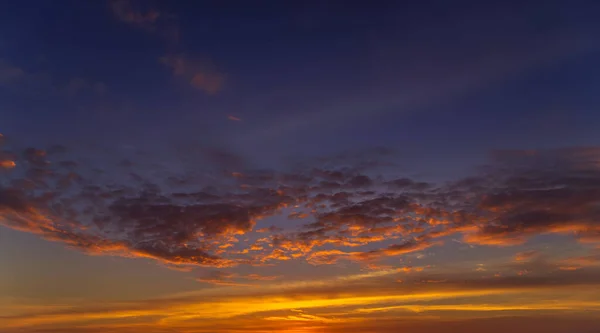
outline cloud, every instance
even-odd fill
[[[291,310],[295,313],[293,315],[281,316],[275,316],[265,317],[264,320],[271,321],[281,321],[288,322],[286,321],[301,322],[309,322],[330,323],[334,323],[341,322],[341,319],[336,319],[308,314],[301,310]]]
[[[161,14],[160,12],[154,9],[142,9],[141,5],[145,2],[130,0],[111,0],[109,3],[111,9],[116,18],[123,22],[142,27],[148,27],[157,22]]]
[[[417,276],[403,284],[397,284],[393,275],[371,277],[367,279],[332,279],[325,281],[308,281],[261,285],[250,288],[238,288],[235,293],[200,290],[187,295],[179,294],[153,299],[83,304],[79,303],[65,304],[55,308],[50,306],[16,314],[0,316],[0,325],[7,330],[52,327],[71,327],[76,324],[80,328],[108,327],[115,319],[160,327],[168,327],[185,332],[185,327],[201,330],[227,330],[227,324],[242,325],[243,318],[251,318],[254,325],[265,318],[296,319],[287,317],[310,313],[313,317],[303,317],[307,319],[329,318],[343,323],[360,322],[378,322],[375,313],[392,311],[396,319],[399,311],[406,310],[411,319],[418,319],[423,312],[447,312],[449,317],[461,314],[485,311],[500,314],[512,309],[528,307],[539,310],[551,310],[561,314],[576,310],[600,311],[600,304],[597,300],[598,271],[557,271],[547,276],[518,276],[502,278],[475,278],[458,273],[444,277],[423,275]],[[218,282],[233,280],[232,273],[213,272],[202,276],[203,281]],[[553,300],[548,301],[548,291],[553,291]],[[444,314],[437,313],[439,320]]]
[[[478,232],[465,236],[465,241],[474,244],[503,245],[507,246],[524,243],[530,236],[543,233],[573,234],[582,237],[595,234],[600,228],[600,211],[598,207],[600,200],[600,169],[597,163],[600,156],[599,150],[594,148],[580,148],[531,153],[501,161],[501,168],[486,176],[487,180],[481,180],[486,190],[481,194],[476,206],[469,208],[473,213],[486,218],[487,223],[479,225]]]
[[[0,160],[3,161],[8,161],[13,162],[18,159],[17,155],[9,151],[0,150]],[[3,135],[1,136],[0,137],[0,147],[6,140],[6,139]],[[8,163],[12,165],[14,163]]]
[[[189,85],[210,95],[215,94],[221,90],[226,80],[226,76],[216,70],[214,66],[209,61],[197,59],[193,59],[185,55],[179,54],[169,54],[159,59],[161,63],[168,67],[172,70],[174,76],[178,77],[186,81]]]
[[[14,83],[19,81],[26,77],[26,72],[21,68],[8,63],[1,59],[0,60],[0,85],[5,85]]]
[[[236,236],[249,232],[263,215],[271,215],[293,199],[266,188],[255,188],[242,192],[228,192],[222,193],[200,189],[190,192],[174,192],[175,188],[165,193],[158,185],[144,182],[144,177],[137,175],[118,187],[98,184],[71,170],[78,163],[52,163],[47,159],[52,157],[42,150],[28,148],[18,154],[22,167],[13,180],[0,188],[0,211],[1,223],[14,229],[31,232],[50,240],[59,241],[90,254],[106,254],[152,258],[171,265],[204,265],[218,267],[232,266],[250,259],[238,258],[226,259],[218,256],[217,251],[223,248],[223,244],[234,241]],[[38,195],[37,190],[46,189],[43,195]],[[180,183],[167,182],[176,188]]]
[[[209,95],[213,95],[222,90],[226,80],[226,75],[216,69],[213,63],[206,59],[194,58],[176,52],[180,37],[180,30],[176,15],[162,12],[151,6],[149,6],[147,1],[126,0],[109,0],[110,8],[113,14],[119,21],[127,23],[133,26],[144,30],[163,39],[167,45],[168,54],[158,59],[160,63],[168,67],[176,78],[184,81],[192,87]],[[97,90],[101,91],[103,87],[97,86]],[[72,88],[77,89],[79,85],[75,84]],[[230,115],[229,119],[234,120],[239,120],[238,118],[232,119]]]
[[[162,39],[168,49],[172,51],[176,49],[180,41],[180,27],[177,19],[177,15],[156,8],[154,1],[132,0],[108,0],[108,6],[114,18],[133,27],[141,30],[147,33]]]
[[[220,271],[212,271],[205,275],[200,277],[196,278],[196,281],[204,283],[219,285],[226,286],[246,286],[244,284],[237,283],[231,280],[237,275],[231,273],[227,273]]]
[[[463,241],[472,245],[507,246],[521,244],[537,234],[558,233],[585,242],[592,242],[599,233],[600,171],[594,160],[598,155],[595,149],[574,149],[496,158],[484,173],[445,184],[414,185],[421,183],[404,177],[387,179],[373,175],[368,166],[354,167],[346,162],[326,168],[317,163],[290,170],[255,170],[239,157],[218,149],[181,147],[170,157],[160,157],[172,165],[191,163],[194,167],[177,170],[151,161],[153,155],[127,151],[123,157],[99,152],[76,152],[66,148],[44,150],[32,148],[17,149],[11,146],[2,153],[1,160],[15,163],[0,186],[0,224],[14,229],[33,233],[89,254],[149,258],[179,270],[189,266],[228,267],[239,265],[271,265],[282,261],[301,260],[317,265],[338,263],[344,260],[371,266],[386,258],[405,255],[444,245],[444,237],[462,233]],[[291,227],[281,224],[268,228],[256,226],[264,218],[280,215],[298,219]],[[88,154],[104,160],[105,169],[100,173],[76,161]],[[535,253],[516,254],[517,261],[529,261],[535,257]],[[206,172],[197,165],[213,165]],[[123,165],[124,158],[132,162]]]
[[[273,281],[278,279],[282,276],[267,276],[256,274],[250,274],[243,277],[243,278],[248,280],[263,281]]]
[[[600,255],[586,255],[588,256],[571,257],[560,260],[557,264],[560,270],[576,270],[588,267],[600,266]]]
[[[243,263],[258,264],[268,261],[290,260],[299,256],[279,246],[272,247],[269,252],[263,252],[264,247],[256,244],[245,245],[249,251],[260,251],[255,255],[239,255],[245,251],[233,248],[239,243],[239,236],[253,232],[257,220],[279,213],[284,208],[303,203],[309,192],[320,192],[325,178],[341,181],[341,188],[354,189],[370,183],[356,180],[367,178],[355,175],[311,169],[309,178],[291,174],[273,174],[250,170],[239,175],[224,174],[219,189],[200,183],[195,184],[191,175],[165,175],[165,179],[148,179],[140,171],[120,173],[122,168],[130,168],[141,164],[115,162],[117,178],[123,180],[121,184],[109,184],[90,177],[90,170],[81,169],[76,161],[63,160],[64,150],[53,149],[50,154],[43,150],[28,148],[13,156],[19,157],[20,172],[14,174],[13,179],[2,187],[4,201],[24,203],[19,207],[7,204],[2,207],[3,224],[12,228],[37,234],[47,239],[58,241],[90,254],[104,254],[153,258],[170,266],[192,265],[226,267]],[[219,150],[204,150],[203,156],[209,161],[215,160],[217,167],[242,166],[238,160]],[[364,244],[376,239],[358,236],[351,241]],[[275,233],[281,229],[271,228],[262,231]],[[240,180],[252,186],[240,188]],[[315,240],[313,246],[330,240]],[[43,188],[45,195],[37,196]],[[305,233],[298,236],[308,239]],[[339,196],[334,195],[332,200],[336,201]]]
[[[235,273],[229,273],[221,271],[211,271],[195,279],[195,280],[199,282],[223,286],[250,286],[253,284],[239,282],[240,280],[251,281],[274,281],[280,278],[280,276],[269,276],[254,274],[243,275]]]
[[[318,265],[321,264],[332,264],[337,262],[341,259],[351,260],[361,262],[367,262],[387,257],[397,256],[424,250],[433,246],[443,244],[439,242],[432,243],[426,242],[419,242],[409,241],[404,243],[391,245],[387,247],[380,249],[361,252],[345,252],[337,250],[327,250],[314,252],[307,258],[308,262]]]
[[[151,258],[172,264],[187,264],[217,266],[230,266],[231,262],[208,254],[201,249],[189,246],[172,247],[160,240],[156,242],[145,240],[137,241],[133,239],[109,239],[106,234],[102,237],[86,232],[87,227],[76,221],[68,224],[50,211],[52,208],[65,214],[62,218],[69,216],[75,217],[76,213],[69,208],[64,208],[59,201],[51,205],[50,201],[53,196],[51,193],[33,198],[27,196],[22,190],[14,189],[0,188],[0,220],[4,225],[14,229],[37,234],[48,240],[61,242],[70,247],[92,255],[110,254],[114,255]],[[98,217],[93,221],[100,226],[104,221]],[[37,207],[45,207],[43,210]]]
[[[515,253],[514,259],[515,261],[520,262],[524,261],[528,261],[533,258],[537,257],[540,253],[539,252],[534,250],[529,250],[531,251],[520,252],[516,254]]]
[[[5,169],[11,169],[15,167],[16,165],[16,164],[13,160],[7,159],[0,159],[0,168]]]

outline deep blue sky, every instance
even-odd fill
[[[271,150],[275,154],[345,149],[353,146],[389,145],[411,150],[455,154],[518,146],[587,145],[598,139],[591,130],[600,120],[595,111],[600,70],[598,64],[598,5],[593,1],[584,2],[548,1],[541,7],[537,1],[458,1],[380,2],[370,5],[337,1],[282,2],[262,1],[240,6],[237,2],[145,2],[138,4],[140,13],[153,9],[162,13],[157,20],[147,25],[120,21],[104,1],[23,1],[2,3],[0,54],[5,66],[18,67],[33,77],[28,84],[2,88],[2,132],[46,140],[48,136],[73,136],[85,141],[100,136],[149,137],[212,141],[252,154]],[[209,95],[173,78],[172,72],[158,60],[168,54],[182,55],[209,66],[227,77],[217,93]],[[106,91],[100,96],[82,91],[67,97],[55,91],[74,78],[103,83]],[[227,121],[227,114],[242,118],[242,122]]]

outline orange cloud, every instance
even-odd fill
[[[256,274],[241,275],[234,273],[228,273],[221,271],[212,271],[204,275],[196,278],[195,280],[199,282],[223,286],[250,286],[250,284],[237,282],[237,280],[262,281],[272,281],[276,280],[280,278],[280,276],[267,276]]]
[[[0,168],[9,169],[15,168],[16,164],[14,161],[9,160],[0,160]]]
[[[286,261],[292,259],[292,257],[285,253],[283,250],[279,249],[274,249],[270,254],[266,255],[261,258],[261,262],[264,262],[272,260]]]
[[[522,244],[526,242],[527,238],[522,235],[516,235],[513,237],[503,237],[494,235],[478,234],[467,234],[463,236],[463,241],[469,244],[486,245],[498,246],[503,247],[513,246]]]
[[[364,252],[360,252],[354,253],[351,257],[355,260],[360,261],[364,261],[375,260],[384,257],[396,256],[406,254],[423,250],[433,246],[442,244],[442,242],[430,243],[423,242],[423,243],[410,242],[406,242],[401,244],[391,245],[386,248]]]
[[[600,255],[591,255],[587,256],[584,256],[567,258],[559,261],[558,263],[559,269],[564,270],[577,270],[582,268],[589,267],[600,266]]]
[[[520,252],[516,254],[515,253],[514,260],[519,262],[522,261],[527,261],[538,256],[539,254],[539,252],[534,250],[529,250],[531,251]]]
[[[430,247],[443,244],[442,242],[435,242],[429,243],[425,242],[421,243],[411,242],[407,242],[401,244],[391,245],[386,248],[364,252],[345,252],[337,250],[330,250],[318,251],[311,253],[307,259],[308,262],[316,265],[337,263],[341,259],[347,259],[355,261],[364,262],[372,260],[376,260],[385,257],[396,256],[424,250]]]
[[[66,161],[59,151],[28,148],[17,153],[3,152],[0,161],[13,161],[18,172],[7,173],[8,180],[0,190],[1,223],[11,228],[34,233],[87,253],[150,258],[172,267],[191,266],[231,267],[238,265],[269,265],[288,260],[304,260],[312,264],[332,264],[344,260],[376,265],[379,259],[413,253],[444,244],[442,238],[461,232],[467,243],[505,246],[521,244],[534,234],[557,233],[579,237],[595,235],[598,230],[595,207],[600,199],[590,180],[596,174],[586,168],[583,172],[588,179],[584,184],[576,181],[580,168],[551,173],[530,173],[506,180],[504,171],[493,177],[464,179],[448,185],[415,186],[418,182],[401,178],[394,181],[368,176],[352,168],[332,169],[311,166],[294,172],[247,169],[243,160],[221,151],[205,149],[207,158],[223,171],[214,177],[223,177],[220,188],[212,189],[191,176],[164,174],[164,179],[143,176],[144,165],[122,184],[106,184],[85,176],[91,172],[73,161]],[[283,213],[292,218],[304,218],[283,229],[276,226],[255,230],[258,221]],[[533,190],[535,184],[563,184],[563,186]],[[243,177],[245,186],[241,186],[233,177]],[[515,260],[525,260],[525,254],[518,254]],[[129,169],[139,166],[137,162],[126,165]],[[267,234],[257,241],[257,233]]]
[[[338,250],[325,250],[321,251],[317,251],[312,253],[307,257],[307,261],[313,265],[332,264],[337,263],[341,259],[346,258],[350,258],[354,255],[356,255],[360,252],[345,252]]]
[[[589,229],[591,230],[587,230],[580,232],[577,233],[577,239],[580,243],[587,244],[597,244],[600,248],[600,230],[595,230]]]
[[[598,280],[589,285],[579,286],[570,282],[549,279],[549,284],[532,284],[533,278],[525,276],[503,281],[496,278],[488,280],[466,281],[464,276],[458,276],[456,281],[424,278],[411,283],[398,283],[393,277],[387,281],[375,280],[370,283],[348,279],[283,284],[258,286],[251,288],[238,288],[234,291],[204,290],[182,295],[174,295],[153,299],[82,304],[72,303],[54,307],[33,307],[25,311],[0,316],[0,324],[8,332],[24,331],[42,329],[48,326],[56,327],[58,332],[71,332],[64,328],[76,326],[77,332],[95,328],[99,332],[111,331],[112,324],[125,325],[136,329],[154,327],[160,332],[164,329],[184,332],[221,331],[236,331],[240,326],[251,332],[262,322],[283,321],[283,325],[266,331],[290,330],[289,321],[301,321],[303,330],[308,322],[346,323],[352,325],[344,328],[345,332],[355,330],[358,324],[377,323],[392,318],[396,320],[402,317],[401,311],[414,320],[430,323],[440,321],[443,312],[453,312],[448,316],[470,318],[469,312],[493,312],[500,314],[513,310],[554,311],[553,316],[578,311],[591,311],[593,316],[600,308],[600,303],[596,301]],[[435,321],[433,317],[423,317],[423,312],[436,311]],[[335,332],[335,326],[324,326],[316,329]],[[389,317],[377,316],[381,312],[392,312]],[[228,274],[221,274],[217,280],[230,278]],[[505,284],[520,280],[522,284]]]
[[[280,276],[265,276],[257,274],[251,274],[241,277],[248,280],[265,281],[272,281],[276,280],[280,278]]]

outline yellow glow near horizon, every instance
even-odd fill
[[[174,301],[134,303],[129,304],[119,303],[100,308],[96,307],[80,308],[71,312],[62,306],[52,311],[11,318],[0,319],[0,326],[14,328],[41,325],[57,325],[76,322],[93,322],[128,318],[150,322],[166,327],[185,325],[188,321],[193,322],[200,319],[204,321],[227,320],[247,315],[264,313],[261,319],[275,322],[298,321],[331,323],[353,321],[346,315],[368,316],[373,313],[399,310],[415,313],[430,311],[455,311],[474,312],[478,311],[541,310],[600,310],[600,302],[586,301],[581,289],[573,289],[567,294],[574,295],[581,295],[581,300],[569,299],[559,302],[533,302],[525,304],[518,304],[512,301],[502,304],[496,302],[490,303],[488,296],[499,296],[517,293],[526,294],[532,297],[536,295],[547,295],[549,290],[498,289],[456,290],[374,296],[352,295],[333,297],[325,296],[298,297],[282,294],[274,294],[269,296],[253,297],[249,295],[241,297],[226,297],[210,300],[200,298]],[[295,309],[332,309],[342,308],[335,317],[303,312]],[[459,298],[471,298],[467,303],[447,304],[439,304],[439,301],[450,300]],[[268,314],[279,311],[292,311],[297,313],[281,315]],[[568,297],[563,294],[556,297]],[[422,302],[436,302],[427,304]]]

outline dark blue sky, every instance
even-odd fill
[[[418,151],[458,153],[507,146],[586,145],[598,139],[593,130],[600,120],[597,114],[599,72],[597,6],[595,2],[548,1],[541,7],[537,1],[452,2],[438,1],[410,2],[382,1],[371,5],[338,1],[279,2],[259,1],[244,5],[235,2],[140,2],[127,9],[142,15],[154,12],[161,14],[151,22],[120,17],[112,5],[101,1],[24,1],[2,3],[0,54],[3,68],[19,68],[26,74],[28,82],[3,79],[1,100],[2,132],[44,140],[49,136],[67,136],[84,140],[107,136],[133,139],[151,136],[181,140],[214,141],[251,154],[260,151],[312,153],[324,149],[339,150],[354,146],[389,145]],[[190,77],[178,78],[160,59],[168,55],[183,57],[199,66],[196,70],[209,71],[224,77],[216,92],[208,94],[187,84]],[[88,86],[101,85],[98,89],[75,88],[70,94],[64,92],[74,78]],[[240,122],[227,121],[227,114],[244,120]]]
[[[387,146],[401,151],[429,169],[436,159],[444,159],[446,167],[432,172],[447,172],[452,165],[459,169],[494,148],[544,148],[593,145],[600,139],[594,130],[600,123],[597,111],[600,76],[598,5],[594,2],[549,1],[542,7],[535,1],[502,2],[446,1],[407,2],[383,1],[371,5],[338,1],[281,2],[267,1],[243,5],[233,2],[195,2],[141,1],[125,2],[25,1],[3,4],[0,43],[2,132],[32,144],[54,141],[114,145],[197,144],[219,147],[259,161],[274,161],[283,157],[327,154],[360,147]],[[197,73],[204,77],[198,85],[193,80]],[[243,121],[228,120],[231,115]]]

